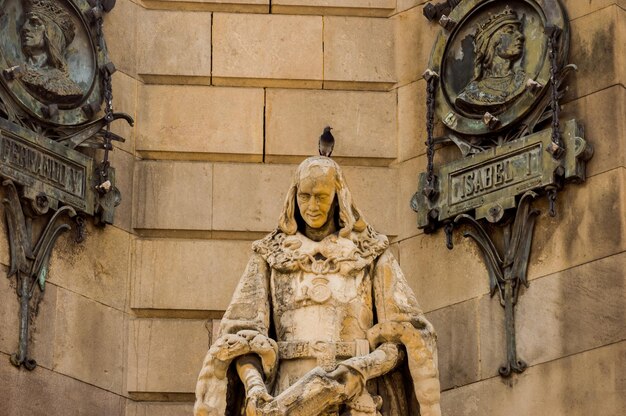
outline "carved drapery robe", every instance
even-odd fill
[[[361,233],[352,232],[349,239],[333,234],[316,243],[299,233],[289,236],[277,230],[253,245],[255,253],[251,258],[221,323],[219,336],[206,356],[196,390],[196,415],[239,415],[245,400],[244,389],[231,363],[237,356],[256,353],[261,359],[268,392],[275,397],[315,367],[330,371],[340,363],[359,362],[354,368],[365,374],[374,367],[388,366],[384,375],[368,382],[364,394],[369,401],[358,403],[346,403],[340,408],[330,409],[323,415],[356,414],[381,414],[385,416],[419,416],[439,415],[439,388],[434,330],[424,316],[395,259],[389,251],[387,238],[369,227]],[[400,365],[389,371],[396,363],[379,363],[357,358],[367,355],[384,343],[398,343],[406,356]]]

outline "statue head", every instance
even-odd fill
[[[476,32],[475,39],[474,79],[478,80],[484,77],[486,73],[490,73],[494,60],[498,58],[513,62],[520,58],[523,52],[524,40],[524,36],[521,31],[521,22],[518,18],[516,12],[507,7],[502,12],[490,16],[484,23],[479,25]]]
[[[75,34],[75,26],[68,12],[51,0],[32,0],[26,2],[24,8],[26,17],[21,29],[22,45],[25,54],[30,57],[43,53],[48,57],[42,66],[50,66],[65,72],[67,65],[64,55],[65,51],[74,38]]]
[[[306,225],[313,229],[319,229],[325,226],[330,221],[335,221],[340,235],[345,238],[353,231],[359,232],[364,230],[367,226],[359,210],[355,207],[340,166],[330,158],[322,156],[316,156],[305,159],[298,167],[295,173],[279,219],[279,227],[285,234],[292,235]]]

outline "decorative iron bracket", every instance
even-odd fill
[[[71,218],[76,216],[76,211],[68,206],[61,207],[49,218],[43,230],[35,241],[32,222],[33,217],[46,214],[48,207],[48,202],[46,197],[42,195],[34,201],[22,201],[12,180],[4,180],[3,185],[6,191],[6,197],[3,201],[10,245],[10,267],[7,275],[8,279],[15,276],[20,308],[19,320],[20,324],[18,352],[11,356],[10,360],[12,364],[18,367],[23,366],[29,370],[33,370],[37,365],[35,360],[29,357],[28,350],[29,328],[29,317],[36,312],[36,307],[31,302],[34,292],[37,288],[44,294],[50,256],[53,246],[61,233],[72,228],[60,219],[66,214]],[[32,208],[32,212],[24,213],[23,204]]]

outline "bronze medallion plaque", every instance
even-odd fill
[[[550,76],[550,63],[548,55],[548,39],[543,31],[546,26],[553,25],[563,30],[565,26],[564,15],[560,7],[550,8],[547,4],[555,1],[542,1],[522,0],[502,2],[486,0],[464,0],[452,11],[450,18],[457,22],[451,31],[442,30],[438,37],[431,58],[430,68],[441,76],[441,87],[437,92],[437,114],[447,127],[456,132],[468,135],[483,135],[506,129],[526,116],[539,98],[546,94]],[[562,60],[567,53],[568,35],[566,30],[559,40]],[[491,125],[482,121],[486,112],[498,118],[499,122]]]
[[[112,140],[125,140],[110,131],[111,121],[122,118],[132,124],[132,118],[122,113],[113,113],[111,76],[116,70],[108,58],[102,30],[103,14],[112,8],[116,1],[86,0],[0,0],[0,177],[5,190],[4,202],[11,257],[8,277],[15,276],[20,304],[20,327],[18,351],[10,357],[13,365],[33,370],[37,364],[28,354],[29,322],[36,311],[37,299],[43,295],[51,252],[59,235],[71,228],[66,217],[72,219],[78,231],[76,241],[84,239],[85,216],[92,216],[97,225],[113,224],[115,208],[121,202],[121,194],[115,186],[115,170],[110,166],[108,155],[113,149]],[[98,163],[94,155],[103,157]],[[104,105],[104,114],[99,114]]]
[[[80,124],[89,120],[91,116],[83,111],[83,106],[98,106],[102,101],[102,89],[97,76],[97,68],[104,63],[104,53],[98,52],[93,37],[90,33],[83,13],[91,9],[87,1],[77,1],[27,0],[5,0],[5,12],[0,19],[0,67],[4,69],[14,68],[16,77],[3,77],[2,81],[8,91],[24,110],[41,121],[64,126]],[[47,110],[51,104],[56,105],[59,110],[51,114]]]
[[[426,6],[424,12],[429,20],[437,20],[443,26],[433,48],[429,68],[424,74],[427,86],[427,170],[418,177],[418,189],[410,204],[417,213],[417,226],[429,234],[442,226],[446,233],[446,246],[452,250],[452,235],[455,228],[464,227],[464,236],[474,239],[482,252],[488,270],[491,295],[498,293],[505,312],[507,362],[498,370],[503,377],[524,371],[527,363],[517,358],[515,338],[514,309],[521,286],[527,286],[526,272],[537,210],[532,209],[532,200],[542,194],[548,195],[551,216],[556,216],[554,203],[558,192],[569,182],[585,181],[585,167],[593,152],[585,138],[581,124],[575,120],[560,121],[560,101],[565,91],[564,78],[575,66],[566,64],[569,41],[569,30],[565,13],[558,0],[463,0]],[[451,142],[458,146],[460,154],[458,159],[436,167],[434,163],[435,142],[444,144]],[[439,119],[444,126],[444,136],[433,138],[435,119]],[[492,237],[493,231],[501,231],[498,238]]]

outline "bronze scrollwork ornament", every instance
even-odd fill
[[[507,346],[507,361],[498,371],[504,377],[524,371],[527,364],[517,357],[515,338],[514,309],[522,285],[528,286],[526,273],[537,211],[531,208],[533,200],[541,194],[548,195],[551,216],[556,215],[554,207],[557,192],[568,182],[580,183],[585,180],[585,166],[594,151],[584,138],[582,126],[575,120],[561,121],[559,101],[565,92],[564,79],[576,66],[567,64],[569,29],[566,14],[558,0],[463,0],[426,7],[432,13],[425,13],[430,20],[438,19],[442,28],[434,44],[428,69],[424,75],[427,85],[427,171],[420,175],[418,189],[410,204],[418,214],[418,227],[430,233],[441,227],[445,228],[446,244],[452,250],[452,231],[461,224],[467,225],[464,235],[475,240],[482,252],[489,274],[491,296],[498,292],[505,313]],[[460,150],[460,157],[441,166],[434,166],[435,144],[454,143]],[[441,137],[432,137],[436,118],[442,122],[444,133]],[[500,229],[501,238],[494,238],[493,233]],[[443,10],[450,14],[435,13]]]
[[[11,254],[8,277],[16,277],[16,289],[20,302],[20,327],[18,352],[12,355],[11,363],[32,370],[37,364],[28,354],[29,322],[35,314],[45,288],[49,258],[55,242],[61,233],[71,228],[66,218],[72,219],[77,228],[77,242],[84,238],[85,217],[92,216],[95,223],[102,226],[113,223],[115,207],[121,202],[121,195],[115,184],[115,172],[108,159],[109,152],[113,150],[112,141],[125,141],[111,131],[111,123],[117,119],[123,119],[132,125],[133,119],[125,113],[113,113],[111,77],[116,68],[109,59],[102,29],[104,14],[114,8],[115,0],[0,0],[0,174],[5,196],[3,200]],[[35,296],[38,287],[41,294]]]

